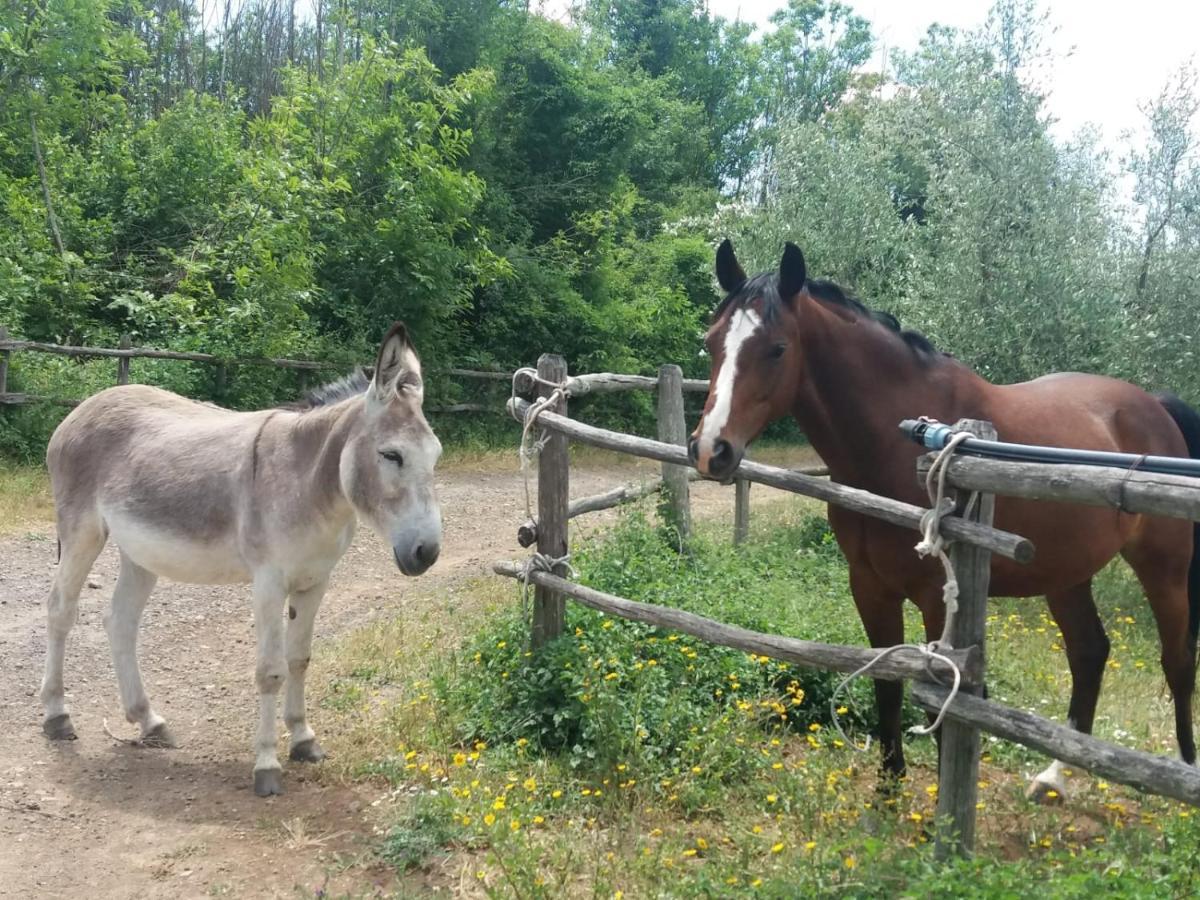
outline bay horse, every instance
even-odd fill
[[[724,294],[704,341],[711,358],[711,385],[701,418],[689,442],[689,457],[702,475],[726,481],[739,465],[747,445],[773,420],[792,415],[837,482],[926,507],[929,502],[914,473],[920,449],[900,433],[898,422],[921,415],[950,423],[966,418],[991,421],[1004,441],[1142,454],[1200,458],[1200,415],[1173,395],[1152,395],[1129,383],[1097,375],[1059,373],[1016,385],[994,385],[914,332],[902,331],[893,316],[871,311],[832,282],[808,278],[803,253],[788,242],[777,271],[746,277],[727,239],[716,253],[716,275]],[[1008,597],[1045,595],[1064,642],[1072,679],[1068,718],[1073,728],[1090,733],[1110,645],[1092,597],[1092,578],[1118,553],[1130,564],[1145,591],[1160,633],[1162,667],[1173,698],[1178,744],[1183,761],[1195,763],[1191,709],[1200,608],[1200,555],[1194,555],[1200,529],[1183,520],[1142,516],[1091,507],[997,497],[995,526],[1033,540],[1037,558],[1028,566],[993,556],[989,594]],[[850,590],[872,647],[884,647],[904,642],[902,604],[906,597],[921,610],[928,641],[939,637],[943,628],[942,569],[934,559],[918,559],[911,531],[830,505],[828,519],[849,567]],[[902,683],[875,681],[884,775],[901,776],[906,771],[901,736]],[[1057,760],[1030,785],[1031,797],[1065,796],[1062,767]]]
[[[359,517],[390,543],[396,564],[404,575],[420,575],[435,562],[441,546],[441,516],[432,478],[442,447],[423,415],[421,364],[402,323],[395,323],[383,339],[372,379],[360,373],[316,391],[296,407],[237,413],[140,384],[106,389],[83,402],[55,429],[46,455],[56,510],[60,558],[48,600],[48,644],[43,685],[44,733],[55,741],[77,737],[64,701],[63,667],[66,638],[77,617],[78,595],[92,565],[110,536],[121,551],[119,575],[105,622],[125,717],[140,727],[140,744],[159,748],[176,745],[162,717],[150,706],[139,670],[136,647],[141,614],[158,577],[198,584],[251,583],[257,647],[256,682],[260,699],[253,782],[259,797],[282,793],[281,767],[276,754],[276,699],[286,680],[283,716],[291,735],[290,760],[318,763],[325,755],[306,719],[304,687],[315,616],[335,565],[351,543]]]

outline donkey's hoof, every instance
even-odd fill
[[[50,740],[63,741],[72,741],[77,739],[77,735],[68,714],[64,713],[44,720],[43,725],[43,732]]]
[[[275,795],[281,795],[283,791],[281,773],[281,769],[262,769],[254,771],[254,790],[256,795],[260,797],[267,797]]]
[[[291,746],[289,757],[292,761],[308,763],[318,763],[325,759],[326,753],[314,737]]]
[[[1036,780],[1028,787],[1026,794],[1027,799],[1039,804],[1048,806],[1064,804],[1065,795],[1062,787],[1044,781]]]
[[[174,749],[179,746],[164,722],[160,722],[139,740],[143,747],[154,749]]]

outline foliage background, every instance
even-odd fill
[[[5,0],[0,9],[0,320],[16,337],[110,346],[125,332],[138,344],[217,353],[364,360],[390,320],[405,318],[430,364],[516,366],[557,350],[578,370],[650,371],[665,361],[703,375],[699,333],[716,297],[710,274],[712,245],[730,234],[754,269],[773,266],[785,238],[802,244],[812,272],[838,280],[998,381],[1020,380],[1053,370],[1101,371],[1200,400],[1192,346],[1200,315],[1200,170],[1195,153],[1196,73],[1184,70],[1145,106],[1146,128],[1124,158],[1110,158],[1084,133],[1066,143],[1053,138],[1040,87],[1046,25],[1029,0],[1001,0],[977,31],[932,28],[916,52],[897,56],[883,75],[864,71],[875,45],[870,23],[840,2],[789,0],[763,32],[711,15],[699,0],[583,0],[561,23],[498,0],[232,0],[214,8],[196,0]],[[236,406],[274,402],[296,392],[294,378],[239,370],[223,385],[202,367],[138,365],[135,377]],[[75,395],[109,383],[109,372],[20,353],[13,362],[9,389]],[[36,457],[60,410],[6,411],[0,454]]]

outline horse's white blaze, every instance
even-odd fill
[[[725,335],[723,361],[714,392],[714,403],[704,422],[700,437],[701,448],[704,453],[711,453],[714,442],[719,438],[729,419],[734,388],[738,370],[738,360],[742,347],[761,325],[761,319],[756,311],[749,309],[739,309],[734,312]]]

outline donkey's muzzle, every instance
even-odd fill
[[[420,542],[403,552],[398,547],[394,547],[394,557],[401,572],[407,576],[417,576],[428,570],[436,561],[440,553],[440,542]]]

